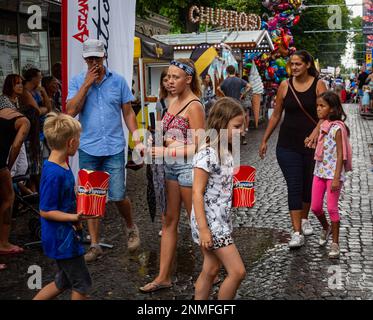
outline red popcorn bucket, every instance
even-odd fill
[[[106,205],[107,193],[109,186],[109,182],[110,176],[107,172],[96,171],[80,170],[78,174],[77,201],[77,213],[86,216],[104,217],[105,213]]]
[[[234,176],[233,181],[234,185],[233,194],[233,207],[238,208],[244,208],[242,207],[251,208],[254,206],[256,200],[255,195],[255,188],[256,168],[249,166],[241,166],[238,171]]]

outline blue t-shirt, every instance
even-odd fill
[[[54,211],[59,211],[68,214],[76,214],[76,197],[74,188],[75,184],[75,180],[72,171],[49,161],[45,161],[43,168],[40,187],[40,210],[45,212]],[[44,253],[50,258],[58,260],[69,259],[81,256],[85,253],[77,232],[73,229],[73,223],[69,222],[58,222],[45,219],[41,217],[42,239]]]

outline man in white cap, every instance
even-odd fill
[[[137,149],[143,152],[144,148],[136,131],[137,127],[136,116],[130,103],[134,98],[128,85],[123,77],[104,66],[105,54],[105,48],[103,42],[99,40],[89,39],[83,45],[83,57],[88,66],[88,72],[83,72],[72,79],[69,85],[69,90],[67,100],[67,113],[74,117],[78,115],[83,129],[79,152],[79,165],[81,169],[97,171],[105,171],[110,174],[109,195],[109,200],[115,203],[118,210],[125,220],[128,234],[128,251],[135,251],[140,245],[139,231],[133,221],[131,203],[126,196],[125,179],[125,157],[126,143],[122,123],[122,114],[129,130],[132,134]],[[87,262],[92,262],[104,254],[99,244],[99,220],[89,220],[88,227],[91,239],[91,246],[85,257]]]

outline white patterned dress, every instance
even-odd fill
[[[323,149],[323,161],[316,161],[314,171],[314,175],[320,178],[331,180],[333,180],[335,175],[336,168],[337,162],[337,153],[336,134],[338,130],[341,130],[341,128],[338,124],[334,124],[330,129],[328,133],[324,136]],[[342,167],[342,173],[341,171],[340,181],[343,182],[346,180],[344,167]]]
[[[193,162],[193,167],[202,169],[209,173],[209,177],[204,196],[204,204],[207,221],[213,240],[213,250],[225,247],[234,243],[232,236],[233,229],[231,211],[233,187],[233,156],[228,151],[222,163],[219,161],[217,152],[214,148],[208,147],[198,152],[194,157]],[[191,219],[191,224],[192,236],[195,243],[200,244],[199,234],[199,230],[195,215],[194,208],[192,208]]]

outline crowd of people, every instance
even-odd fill
[[[66,109],[67,114],[60,113],[60,82],[53,77],[42,78],[39,70],[28,69],[23,76],[8,76],[0,110],[1,137],[0,188],[0,254],[23,253],[23,248],[9,243],[11,212],[14,195],[11,172],[24,142],[27,158],[33,157],[28,170],[32,178],[25,187],[31,192],[40,191],[40,211],[42,230],[42,242],[45,254],[56,261],[58,270],[55,280],[40,291],[34,299],[41,300],[51,299],[68,289],[72,290],[71,299],[87,299],[92,283],[87,264],[95,261],[103,255],[100,245],[100,220],[95,217],[88,218],[76,213],[75,183],[73,173],[67,162],[69,156],[79,155],[79,168],[88,170],[105,171],[110,174],[108,197],[115,205],[126,224],[129,251],[135,251],[140,245],[140,236],[130,201],[126,195],[124,151],[128,143],[123,132],[122,115],[136,145],[134,152],[141,156],[148,155],[155,160],[152,166],[156,196],[162,211],[159,272],[152,281],[138,289],[145,294],[172,287],[172,275],[178,239],[178,227],[182,206],[186,210],[190,223],[192,240],[200,247],[203,258],[202,270],[195,284],[195,300],[208,300],[213,285],[219,281],[218,273],[223,266],[227,275],[220,285],[218,298],[224,300],[234,299],[237,291],[246,274],[245,266],[232,235],[232,203],[234,164],[233,155],[234,141],[240,141],[248,126],[247,104],[258,114],[263,86],[238,78],[234,66],[227,67],[228,78],[215,89],[208,75],[203,79],[202,86],[193,61],[186,59],[173,60],[161,76],[159,100],[156,109],[160,127],[153,128],[154,135],[143,142],[137,130],[136,116],[131,105],[134,97],[124,78],[105,66],[105,46],[100,40],[87,40],[83,46],[83,57],[89,69],[70,80]],[[329,258],[339,258],[339,222],[338,201],[346,173],[352,169],[349,130],[345,124],[346,116],[337,92],[327,90],[325,83],[320,78],[312,56],[307,51],[297,51],[290,59],[292,78],[281,83],[276,96],[275,107],[262,140],[259,152],[260,157],[265,157],[269,140],[285,113],[280,130],[276,153],[278,162],[286,181],[288,193],[288,205],[294,231],[288,245],[292,249],[305,245],[305,237],[314,234],[308,218],[310,210],[316,215],[322,226],[319,242],[324,247],[332,234]],[[82,222],[87,219],[91,244],[87,253],[82,246]],[[326,193],[330,224],[323,209],[323,200]],[[160,144],[156,141],[157,131],[161,132],[162,140]],[[44,89],[39,88],[42,81]],[[79,121],[74,119],[79,114]]]
[[[364,66],[362,66],[359,73],[352,72],[349,76],[344,79],[342,76],[333,77],[328,75],[322,75],[321,77],[325,84],[328,89],[336,91],[340,97],[342,103],[356,103],[360,104],[361,111],[365,113],[373,112],[373,75],[372,68],[367,68]]]

